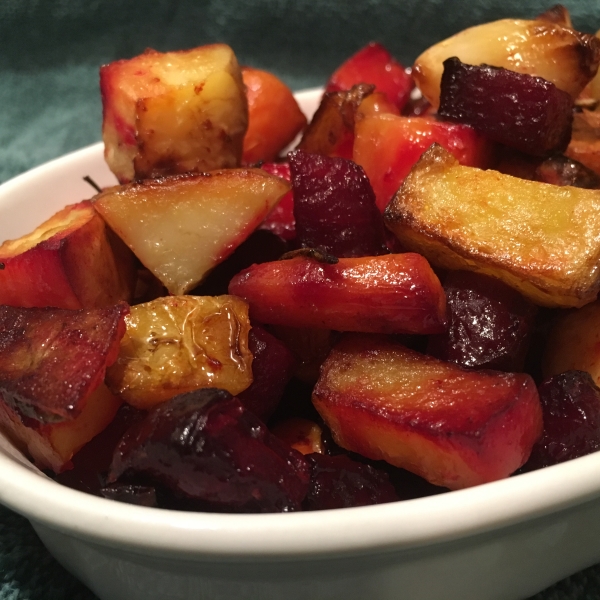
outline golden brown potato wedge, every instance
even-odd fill
[[[224,389],[235,395],[248,387],[252,382],[252,355],[248,347],[248,335],[250,328],[247,303],[233,296],[202,297],[190,296],[169,296],[132,307],[126,320],[127,330],[122,340],[118,359],[107,372],[106,382],[110,390],[137,408],[146,409],[179,394],[207,387],[215,387]]]
[[[544,78],[552,82],[560,89],[567,92],[575,99],[596,73],[600,62],[600,40],[593,35],[580,33],[562,25],[545,20],[524,20],[504,19],[469,28],[430,47],[416,59],[412,71],[417,86],[434,107],[439,106],[440,84],[444,60],[457,56],[462,62],[473,65],[486,64]]]
[[[413,351],[382,336],[352,334],[344,336],[323,365],[321,377],[313,391],[313,403],[331,430],[335,441],[343,447],[375,460],[383,460],[416,473],[436,485],[458,489],[506,477],[526,461],[542,429],[541,408],[535,383],[528,375],[489,371],[472,371]]]
[[[451,269],[473,270],[501,279],[540,305],[554,307],[579,307],[594,300],[600,288],[600,190],[590,190],[566,186],[561,187],[520,179],[494,171],[461,166],[454,157],[440,146],[434,145],[423,155],[385,211],[384,220],[405,247],[423,254],[433,265]]]

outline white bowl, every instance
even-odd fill
[[[59,485],[32,466],[6,439],[0,436],[0,502],[28,518],[51,553],[103,600],[259,600],[397,600],[469,600],[522,599],[577,571],[600,561],[600,453],[525,475],[443,495],[370,507],[290,514],[234,515],[183,512],[137,507],[92,496]],[[43,165],[0,186],[0,240],[21,236],[64,205],[92,196],[92,191],[82,178],[88,174],[101,186],[115,183],[102,158],[102,146],[98,144]],[[314,111],[320,91],[312,90],[298,96],[307,113]]]

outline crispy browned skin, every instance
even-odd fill
[[[318,109],[303,135],[297,148],[306,152],[331,156],[340,156],[346,158],[351,158],[356,114],[362,101],[373,93],[375,86],[367,84],[358,84],[348,91],[330,92],[324,94]]]
[[[50,308],[17,308],[0,306],[0,394],[5,403],[14,408],[27,417],[49,422],[75,418],[82,410],[87,396],[103,382],[106,368],[116,359],[121,338],[125,331],[125,315],[130,311],[127,304],[122,303],[106,308],[74,311]]]

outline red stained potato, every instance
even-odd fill
[[[494,156],[494,145],[469,126],[438,121],[429,118],[400,116],[388,114],[381,114],[365,118],[356,124],[353,154],[353,160],[364,168],[375,193],[378,208],[383,211],[423,153],[434,143],[438,143],[453,154],[462,165],[484,168],[491,166]]]
[[[268,324],[331,329],[342,331],[356,331],[386,333],[440,333],[445,327],[445,298],[440,282],[425,259],[421,255],[408,253],[375,257],[341,259],[334,265],[303,256],[253,266],[234,277],[229,285],[229,293],[241,297],[249,303],[251,319]]]
[[[290,144],[306,125],[307,121],[289,87],[274,75],[266,71],[247,67],[242,67],[242,76],[246,89],[246,94],[248,102],[248,128],[244,137],[242,163],[249,165],[264,161],[273,161],[283,149]]]
[[[524,464],[542,431],[542,412],[535,383],[529,375],[484,371],[471,371],[412,351],[401,345],[379,336],[347,335],[333,350],[323,366],[321,377],[313,391],[313,403],[331,430],[336,444],[375,460],[383,460],[417,474],[436,485],[457,490],[506,477]]]
[[[69,309],[94,308],[112,305],[121,300],[131,301],[136,281],[135,259],[132,253],[106,226],[89,201],[73,205],[67,206],[36,228],[33,232],[18,239],[5,241],[0,247],[0,263],[4,266],[0,271],[0,304],[24,307],[41,307],[50,306]]]
[[[325,92],[332,92],[348,90],[357,84],[363,83],[374,84],[377,92],[384,93],[390,102],[396,106],[398,110],[402,109],[407,102],[414,84],[410,75],[401,64],[394,59],[386,48],[379,43],[371,42],[344,62],[331,76],[326,86]]]
[[[240,69],[232,49],[224,44],[214,44],[183,51],[162,53],[151,50],[131,59],[116,61],[102,67],[100,71],[100,84],[103,108],[103,134],[106,162],[121,183],[188,172],[201,172],[215,169],[239,166],[242,154],[242,145],[248,122],[248,106]]]

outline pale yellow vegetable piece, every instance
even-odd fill
[[[229,169],[198,175],[179,176],[113,187],[96,196],[94,203],[96,209],[119,236],[131,249],[145,266],[175,295],[184,294],[198,284],[211,269],[226,258],[255,230],[290,187],[289,183],[260,169]]]
[[[131,313],[126,317],[127,331],[122,340],[118,359],[107,371],[106,381],[110,390],[137,408],[146,409],[179,394],[202,388],[213,387],[224,389],[235,395],[248,387],[252,382],[252,355],[248,347],[248,336],[250,329],[247,304],[239,298],[232,296],[202,297],[196,296],[169,296],[131,307]]]

